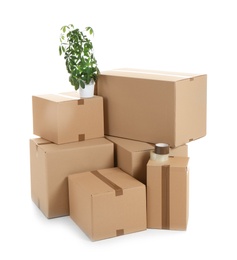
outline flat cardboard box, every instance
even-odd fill
[[[157,143],[162,142],[167,143],[172,147],[176,147],[197,139],[206,135],[206,101],[207,75],[177,73],[131,69],[117,69],[109,71],[102,72],[97,83],[97,94],[104,98],[105,135],[113,136],[136,140],[151,143]]]
[[[114,143],[115,153],[115,166],[117,166],[127,173],[143,183],[146,184],[146,167],[150,157],[150,152],[154,150],[155,145],[143,142],[137,141],[121,138],[110,136],[104,136],[109,140]],[[170,148],[170,156],[188,156],[188,147],[186,144],[179,147],[174,148]]]
[[[33,114],[33,133],[43,138],[55,143],[60,144],[91,139],[96,138],[104,137],[104,126],[103,97],[95,96],[91,98],[80,99],[78,92],[67,92],[67,93],[32,96]]]
[[[109,168],[114,166],[114,148],[112,143],[104,138],[93,139],[81,142],[75,142],[67,144],[58,145],[40,138],[30,140],[30,152],[31,174],[31,195],[34,202],[44,214],[47,218],[51,218],[69,215],[68,189],[67,176],[74,173],[100,169],[101,168]]]
[[[188,157],[174,157],[163,163],[158,163],[155,161],[149,160],[147,167],[147,222],[148,228],[161,229],[186,230],[188,221],[188,203],[189,197],[188,193],[189,185]]]
[[[120,169],[116,167],[114,168],[101,170],[70,175],[68,178],[69,188],[70,216],[73,220],[87,235],[92,241],[104,239],[135,232],[145,230],[147,226],[146,215],[146,190],[145,185],[135,179]]]

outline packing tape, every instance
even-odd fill
[[[168,76],[173,77],[188,78],[192,78],[193,80],[193,76],[189,75],[182,75],[176,74],[172,74],[157,72],[144,71],[128,70],[119,69],[115,69],[112,71],[117,71],[121,72],[140,73],[150,75],[155,75]]]
[[[161,180],[162,198],[162,229],[169,229],[170,227],[170,166],[168,165],[163,165],[162,167]]]
[[[169,154],[169,145],[164,143],[159,143],[155,144],[155,153],[160,155],[164,155]]]
[[[91,171],[91,173],[95,175],[98,178],[109,186],[113,189],[115,190],[115,196],[118,196],[123,195],[123,189],[104,176],[100,173],[98,172],[100,171]]]
[[[84,105],[84,99],[79,99],[78,101],[78,105]]]
[[[124,229],[120,229],[116,230],[116,236],[119,236],[124,235]]]
[[[78,137],[78,141],[84,141],[85,139],[85,134],[79,134]]]

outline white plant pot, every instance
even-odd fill
[[[79,89],[79,93],[81,98],[89,98],[94,96],[94,89],[95,83],[93,82],[94,83],[86,84],[84,89],[80,87]]]

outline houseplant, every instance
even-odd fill
[[[70,83],[74,86],[75,90],[79,90],[81,97],[90,97],[94,95],[94,86],[100,73],[99,69],[97,65],[97,61],[94,56],[93,49],[93,45],[91,41],[87,35],[94,35],[92,27],[86,27],[84,32],[77,28],[75,29],[73,23],[67,26],[63,26],[61,29],[59,52],[60,55],[64,54],[64,58],[66,61],[66,68],[69,74],[70,74],[69,79]]]

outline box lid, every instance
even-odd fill
[[[52,142],[42,138],[35,138],[33,139],[32,139],[36,145],[40,145],[51,144]]]
[[[78,100],[80,99],[79,95],[76,91],[74,92],[57,93],[53,94],[48,94],[33,96],[33,97],[46,99],[47,100],[55,102],[61,102],[74,100]]]
[[[86,140],[82,142],[73,142],[59,145],[51,142],[47,140],[40,138],[38,138],[32,139],[38,147],[39,147],[46,152],[57,152],[57,151],[61,152],[63,148],[64,149],[74,149],[83,148],[100,145],[112,145],[112,143],[108,140],[102,137],[103,138],[99,138]]]
[[[174,82],[187,79],[191,79],[198,76],[201,76],[201,74],[184,73],[176,72],[169,72],[154,70],[146,70],[127,68],[122,68],[118,69],[114,69],[109,71],[102,72],[101,75],[107,75],[124,77],[133,78],[146,79],[157,80]]]
[[[122,147],[131,152],[142,151],[146,151],[154,149],[154,146],[148,143],[122,138],[110,136],[105,136],[107,139],[116,144]]]
[[[114,168],[102,169],[95,171],[90,171],[82,173],[74,174],[69,176],[70,180],[74,182],[74,183],[84,187],[82,189],[86,189],[88,193],[89,193],[93,196],[99,196],[106,193],[113,193],[117,196],[122,195],[124,190],[132,188],[140,187],[144,187],[144,184],[135,179],[117,167]]]
[[[82,98],[80,98],[79,93],[75,91],[73,92],[67,92],[51,94],[47,94],[34,96],[33,97],[46,99],[47,100],[58,103],[61,102],[65,102],[73,100],[85,100]],[[91,97],[94,98],[100,98],[102,97],[96,96]]]

